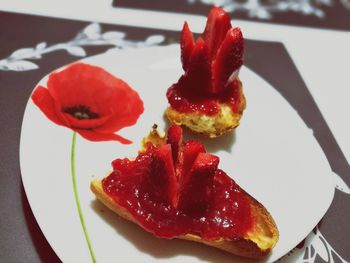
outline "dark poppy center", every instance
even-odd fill
[[[76,105],[76,106],[64,108],[62,111],[71,115],[77,119],[81,120],[86,119],[95,119],[99,117],[99,114],[92,111],[91,111],[89,107],[82,105]]]

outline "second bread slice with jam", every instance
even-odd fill
[[[91,182],[91,189],[99,200],[113,211],[124,218],[133,222],[157,237],[170,239],[177,238],[198,242],[224,250],[235,255],[256,259],[262,258],[268,254],[275,245],[278,239],[278,229],[272,217],[264,206],[257,201],[236,184],[234,180],[218,167],[220,158],[206,152],[204,146],[198,141],[182,141],[182,129],[178,126],[173,126],[169,128],[167,136],[161,136],[155,128],[143,141],[143,148],[134,160],[124,159],[116,159],[113,163],[113,171],[106,177],[101,180],[95,180]]]

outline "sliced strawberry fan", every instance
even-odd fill
[[[203,91],[210,94],[218,94],[224,91],[233,79],[231,76],[238,75],[237,72],[243,64],[243,59],[244,45],[243,36],[240,29],[231,27],[230,18],[226,12],[220,8],[216,7],[210,11],[205,29],[202,35],[195,41],[194,37],[187,23],[184,24],[181,35],[181,51],[182,65],[185,73],[179,83],[180,87],[185,82],[186,87],[188,82]]]
[[[134,161],[126,159],[116,159],[113,163],[113,172],[101,182],[105,192],[132,215],[139,225],[148,231],[159,237],[170,238],[191,233],[199,235],[204,238],[213,239],[225,237],[229,238],[242,235],[252,226],[252,219],[250,214],[249,201],[244,198],[244,191],[222,171],[218,168],[219,158],[206,152],[204,147],[199,141],[190,141],[182,142],[182,129],[178,126],[169,127],[168,137],[164,140],[164,144],[156,147],[151,144],[147,144],[146,149],[140,152]],[[235,199],[229,199],[224,196],[223,191],[240,197]],[[225,213],[227,207],[235,207],[239,207],[229,215]],[[216,222],[217,215],[228,224],[226,225]],[[204,217],[206,222],[201,223]],[[225,180],[225,185],[220,183]]]

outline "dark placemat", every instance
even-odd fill
[[[222,6],[227,12],[231,13],[231,17],[237,19],[241,19],[259,22],[264,22],[291,25],[311,27],[325,29],[350,30],[350,0],[263,0],[259,1],[255,0],[178,0],[174,1],[152,0],[143,1],[141,0],[114,0],[112,4],[116,7],[121,7],[150,10],[207,15],[211,6]]]
[[[137,45],[151,39],[163,39],[162,44],[177,42],[180,35],[176,32],[92,23],[0,12],[0,38],[1,42],[0,57],[0,122],[2,126],[0,132],[0,159],[0,185],[1,189],[0,206],[2,213],[0,220],[0,262],[60,262],[44,237],[31,211],[22,186],[19,164],[19,142],[23,113],[31,92],[38,81],[52,70],[83,57],[101,53],[112,47],[124,48],[126,46]],[[298,112],[308,126],[314,130],[315,136],[328,158],[338,183],[333,204],[322,221],[301,245],[292,251],[289,257],[284,257],[283,262],[290,262],[293,255],[302,253],[309,257],[309,262],[331,262],[325,256],[333,257],[336,262],[344,262],[350,258],[349,243],[346,239],[350,234],[350,227],[348,223],[348,216],[350,211],[349,200],[350,171],[350,167],[341,151],[288,53],[282,43],[246,40],[245,65],[270,82],[290,103]],[[119,34],[106,34],[111,31],[119,31]],[[159,37],[147,38],[155,35]]]

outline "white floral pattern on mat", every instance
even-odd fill
[[[337,189],[342,192],[346,194],[350,194],[350,189],[349,187],[340,176],[335,173],[334,172],[335,180],[335,185],[336,189]]]
[[[322,260],[323,262],[330,263],[337,263],[335,262],[344,263],[349,263],[339,255],[327,241],[320,231],[318,227],[316,227],[303,242],[302,247],[293,249],[289,254],[277,261],[280,263],[288,263],[292,262],[309,263],[315,263],[317,258]]]
[[[252,18],[267,19],[265,20],[273,18],[273,13],[290,12],[294,12],[317,17],[320,18],[325,18],[325,13],[322,9],[322,7],[329,7],[334,4],[334,0],[280,0],[282,1],[274,0],[261,1],[259,0],[246,0],[242,1],[236,0],[187,0],[188,3],[191,4],[198,2],[208,5],[214,5],[223,7],[227,12],[242,11],[247,12],[248,16]],[[344,7],[350,9],[350,4],[349,0],[340,0]]]
[[[334,263],[338,262],[343,263],[348,263],[348,261],[344,260],[333,248],[322,234],[320,230],[317,226],[306,238],[303,242],[291,251],[285,256],[281,258],[278,262],[283,263],[297,262],[306,263],[312,263],[316,262],[317,257],[321,258],[324,262],[329,263]],[[333,172],[334,178],[335,188],[342,192],[346,194],[350,194],[350,188],[339,175]]]
[[[122,48],[137,47],[157,45],[163,42],[165,38],[163,35],[153,35],[142,41],[132,41],[125,39],[126,35],[124,32],[116,31],[112,31],[102,32],[101,26],[97,23],[91,23],[81,31],[71,40],[67,42],[55,44],[50,46],[45,42],[38,43],[35,47],[28,47],[19,49],[15,51],[8,57],[0,60],[0,70],[7,71],[23,71],[34,70],[40,67],[31,60],[41,59],[44,54],[50,53],[59,50],[66,50],[70,55],[78,57],[83,57],[87,55],[86,50],[82,47],[87,46],[112,45],[116,48]]]

